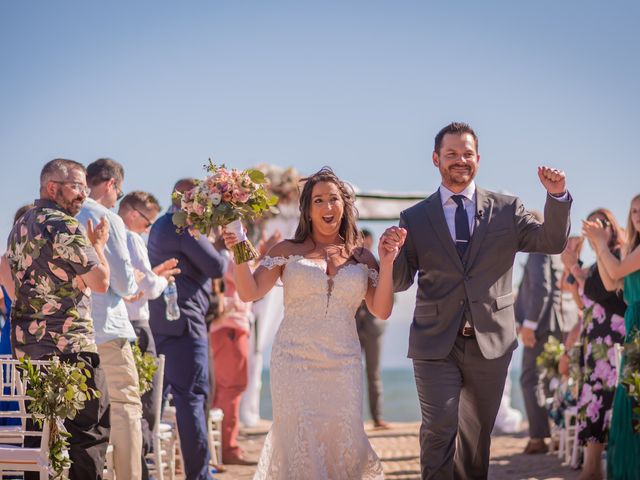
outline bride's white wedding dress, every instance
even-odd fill
[[[273,423],[264,445],[254,480],[368,479],[383,479],[382,467],[365,434],[362,415],[363,377],[360,346],[355,326],[354,315],[366,292],[369,280],[375,285],[377,272],[360,263],[348,263],[341,267],[333,277],[325,273],[326,265],[300,256],[264,257],[262,265],[268,268],[284,265],[283,275],[285,315],[274,341],[271,357],[271,390],[273,410]]]

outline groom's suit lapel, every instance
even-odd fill
[[[433,228],[432,230],[441,242],[443,248],[451,258],[454,264],[461,270],[463,266],[456,249],[445,219],[439,190],[438,190],[428,198],[425,204],[427,216]]]
[[[493,207],[493,199],[489,198],[487,190],[477,187],[476,190],[476,217],[474,230],[470,240],[470,244],[463,258],[465,265],[471,266],[473,263],[480,249],[484,237],[488,228],[491,219]]]

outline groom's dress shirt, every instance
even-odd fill
[[[458,206],[451,197],[457,194],[447,189],[444,185],[440,185],[439,189],[445,218],[449,231],[454,242],[456,241],[455,220],[455,213]],[[475,224],[474,220],[476,216],[476,183],[472,181],[465,189],[458,194],[464,197],[463,200],[465,209],[469,223],[469,231],[472,236]]]

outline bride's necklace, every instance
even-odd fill
[[[331,257],[329,253],[333,250],[337,250],[337,256],[342,256],[344,249],[344,245],[338,244],[316,244],[321,250],[324,255],[324,260],[328,263]]]

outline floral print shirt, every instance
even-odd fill
[[[80,223],[51,200],[40,199],[35,201],[35,207],[24,214],[15,224],[9,236],[7,255],[15,284],[16,299],[11,310],[12,343],[14,354],[18,358],[27,355],[34,359],[57,354],[77,353],[82,351],[97,352],[90,306],[90,288],[80,289],[78,276],[86,273],[100,262]]]

